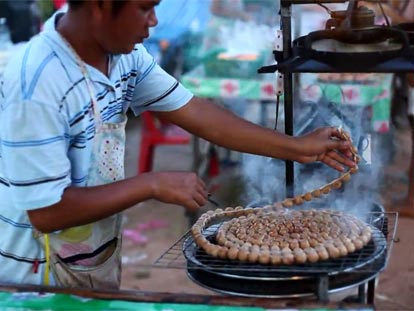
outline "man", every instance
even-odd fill
[[[318,160],[339,170],[356,165],[350,159],[350,143],[337,139],[339,135],[335,128],[323,128],[304,136],[294,138],[250,123],[206,100],[195,97],[158,66],[140,44],[149,35],[149,29],[158,23],[153,9],[161,0],[119,1],[69,1],[68,12],[54,17],[41,34],[29,42],[26,48],[10,62],[4,74],[1,91],[0,140],[0,229],[3,235],[0,241],[0,280],[7,282],[102,288],[118,288],[120,280],[120,212],[140,202],[151,199],[183,206],[193,211],[208,202],[205,184],[193,172],[152,172],[127,179],[123,178],[123,158],[125,113],[130,107],[136,115],[149,110],[195,134],[215,143],[235,150],[306,163]]]

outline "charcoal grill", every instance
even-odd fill
[[[186,269],[188,277],[199,285],[206,288],[219,293],[241,296],[269,298],[290,298],[312,296],[317,296],[320,301],[328,301],[329,294],[360,285],[360,290],[369,281],[375,280],[379,273],[385,269],[391,249],[395,233],[397,218],[396,213],[372,212],[366,215],[366,221],[372,228],[372,240],[362,249],[342,258],[309,264],[282,266],[276,266],[244,263],[216,258],[208,255],[195,244],[190,232],[188,232],[183,236],[155,262],[155,267]],[[222,223],[217,223],[205,229],[203,233],[207,239],[214,240],[215,234]]]

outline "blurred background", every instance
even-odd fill
[[[283,94],[277,94],[281,89],[276,76],[272,74],[257,75],[257,68],[275,63],[272,51],[280,27],[279,0],[163,0],[156,10],[159,21],[144,44],[160,65],[196,95],[212,99],[216,103],[251,121],[284,132]],[[359,208],[367,201],[386,207],[392,207],[393,201],[406,195],[409,181],[407,173],[411,151],[410,127],[403,108],[392,113],[392,101],[406,98],[396,93],[393,74],[370,74],[336,73],[314,74],[306,73],[295,76],[295,87],[299,96],[295,100],[295,134],[303,134],[318,126],[331,125],[342,126],[350,132],[362,158],[360,174],[346,188],[329,197],[325,203],[340,209]],[[224,206],[257,206],[285,199],[285,162],[230,151],[191,136],[170,124],[166,124],[147,113],[144,117],[130,119],[127,130],[126,175],[130,176],[150,170],[195,170],[204,178],[217,201]],[[182,271],[176,271],[166,276],[164,271],[151,271],[139,266],[143,263],[151,263],[180,237],[199,215],[185,214],[182,208],[149,201],[129,210],[125,216],[124,276],[123,287],[169,291],[168,280],[180,284],[180,291],[200,293],[205,292],[190,281]],[[0,77],[14,50],[20,48],[42,29],[43,23],[56,11],[65,9],[65,0],[0,0]],[[413,245],[410,241],[412,219],[400,221],[399,232],[402,242],[396,245],[391,267],[383,274],[377,298],[386,306],[402,310],[414,305],[412,294],[412,262]],[[315,5],[293,6],[293,37],[303,36],[314,30],[324,29],[329,14],[325,8]],[[295,193],[302,193],[320,186],[334,178],[335,172],[318,164],[295,167]],[[150,139],[160,134],[165,141],[159,146]],[[330,10],[345,8],[346,4],[330,4]],[[208,204],[202,211],[216,207]],[[382,17],[378,16],[377,24],[383,23]],[[152,147],[152,153],[142,151]]]

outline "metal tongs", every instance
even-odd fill
[[[218,207],[222,206],[213,198],[212,199],[212,194],[210,193],[208,193],[207,198],[208,201],[214,205],[214,206]]]

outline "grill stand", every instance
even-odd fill
[[[292,20],[291,22],[292,5],[296,4],[317,3],[337,3],[346,2],[346,0],[280,0],[280,10],[283,40],[283,54],[282,61],[286,61],[292,57]],[[294,135],[293,116],[293,99],[294,93],[293,86],[294,80],[292,71],[288,70],[283,72],[284,76],[283,86],[284,98],[285,132],[288,135]],[[371,304],[373,304],[375,295],[375,283],[376,277],[375,277],[366,283],[359,285],[356,301]],[[286,161],[286,169],[285,173],[286,179],[286,196],[292,197],[294,193],[294,166],[292,161]],[[328,301],[329,278],[326,276],[322,276],[319,280],[318,284],[317,295],[319,301],[324,302]],[[358,0],[349,0],[351,5],[355,5]],[[352,11],[349,9],[348,14]],[[262,73],[266,73],[266,71],[262,71]]]
[[[367,303],[372,304],[373,304],[375,295],[375,279],[374,279],[368,282],[368,290]]]
[[[318,285],[318,289],[317,296],[319,301],[325,303],[327,303],[329,300],[328,290],[329,288],[329,280],[328,276],[322,276],[319,278]]]
[[[397,213],[386,213],[375,204],[371,212],[363,218],[373,229],[372,241],[362,249],[336,261],[315,263],[307,265],[280,266],[276,267],[251,264],[240,262],[231,262],[210,256],[197,246],[189,231],[185,234],[155,261],[154,267],[163,268],[185,269],[189,278],[201,287],[229,296],[253,299],[266,299],[270,301],[297,298],[315,298],[307,301],[314,301],[324,304],[334,303],[328,299],[331,294],[342,292],[349,289],[357,289],[357,293],[342,300],[342,303],[372,305],[374,301],[376,278],[386,267],[395,237],[397,224]],[[205,229],[203,233],[208,239],[213,239],[220,225],[218,222]]]
[[[257,266],[249,266],[252,270],[247,272],[248,266],[233,266],[217,259],[212,260],[204,252],[198,249],[191,237],[186,237],[183,248],[187,259],[187,274],[189,278],[202,287],[224,294],[229,294],[239,296],[274,298],[294,298],[315,296],[318,302],[329,303],[329,294],[353,288],[358,288],[357,295],[348,297],[343,301],[353,303],[373,303],[375,292],[375,283],[377,275],[385,268],[387,255],[389,254],[389,248],[385,246],[386,237],[383,233],[389,230],[382,227],[381,230],[375,228],[373,237],[375,241],[371,246],[367,246],[370,250],[353,256],[358,259],[351,263],[346,268],[340,264],[343,268],[326,271],[321,270],[317,273],[300,269],[299,267],[292,266],[285,270],[279,268],[275,270],[263,270]]]
[[[221,294],[242,297],[258,298],[281,299],[300,298],[315,297],[317,302],[325,304],[331,302],[329,296],[331,294],[358,287],[358,294],[354,296],[349,296],[342,300],[344,303],[356,303],[360,304],[373,305],[375,292],[375,284],[378,273],[374,273],[364,274],[359,277],[353,275],[350,280],[345,281],[344,284],[332,284],[329,280],[329,275],[320,275],[313,281],[314,285],[310,285],[309,291],[292,293],[286,294],[291,290],[287,289],[283,294],[279,289],[279,294],[273,294],[272,291],[277,289],[278,286],[285,286],[288,288],[293,286],[287,281],[286,285],[276,280],[277,286],[271,282],[263,285],[270,288],[267,294],[256,294],[242,292],[246,288],[251,288],[257,286],[256,282],[249,280],[237,280],[245,284],[237,288],[230,288],[227,279],[213,273],[199,269],[189,269],[187,272],[188,277],[194,282],[200,286],[207,289]],[[216,283],[220,283],[219,287]]]
[[[345,300],[349,302],[353,302],[358,303],[365,304],[365,303],[370,305],[374,303],[376,277],[367,282],[358,286],[358,293],[356,297],[350,296],[352,297],[347,297]]]
[[[358,293],[356,297],[353,296],[345,298],[346,301],[364,304],[366,303],[370,305],[374,304],[376,276],[366,282],[358,286]],[[329,302],[329,276],[322,276],[319,278],[317,296],[319,302],[325,303]]]

